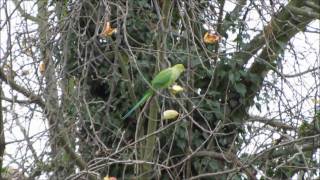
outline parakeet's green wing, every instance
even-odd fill
[[[151,84],[154,89],[165,88],[169,86],[170,84],[172,72],[172,69],[170,68],[164,70],[159,72],[154,78],[151,82]]]

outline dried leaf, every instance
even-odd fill
[[[117,178],[116,177],[112,177],[111,175],[111,177],[107,176],[105,176],[103,180],[117,180]]]
[[[42,61],[39,66],[39,71],[41,75],[44,75],[45,73],[46,68],[44,63]]]
[[[100,34],[100,35],[104,37],[111,36],[113,36],[111,35],[117,32],[117,29],[116,28],[112,28],[110,24],[110,22],[106,22],[102,31]]]
[[[218,34],[214,34],[207,32],[206,32],[203,38],[203,41],[207,44],[213,44],[217,42],[221,39],[221,36],[217,35]]]

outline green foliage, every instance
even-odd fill
[[[177,127],[176,133],[175,136],[176,134],[176,139],[177,147],[181,149],[179,150],[182,150],[182,152],[186,149],[187,145],[187,124],[185,123],[181,123],[180,126]]]
[[[276,162],[270,162],[269,166],[266,172],[266,174],[269,178],[270,177],[277,179],[289,179],[293,177],[299,170],[295,167],[302,167],[305,165],[301,156],[297,156],[296,158],[292,159],[284,165],[281,167],[275,168],[276,164],[277,166]],[[317,162],[314,161],[310,161],[310,158],[306,158],[307,162],[308,160],[309,166]],[[311,174],[313,174],[317,171],[313,170],[312,169]],[[277,160],[281,161],[284,159],[279,159]],[[286,158],[290,158],[292,157],[288,157]]]
[[[312,122],[309,122],[304,120],[299,127],[298,131],[298,135],[299,137],[303,137],[312,136],[318,134],[317,126],[318,128],[320,123],[318,116],[319,118],[319,113],[317,113],[314,118]]]
[[[236,83],[235,86],[235,90],[243,97],[245,97],[246,91],[246,86],[244,84],[240,83]]]

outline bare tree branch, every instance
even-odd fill
[[[30,91],[19,85],[12,79],[8,78],[9,77],[5,75],[2,69],[0,69],[0,79],[1,79],[9,85],[10,85],[11,88],[22,94],[27,98],[31,100],[29,101],[38,105],[43,109],[45,109],[45,104],[41,97],[38,95],[37,95]]]

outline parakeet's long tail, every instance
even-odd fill
[[[130,116],[139,106],[145,103],[148,99],[150,97],[153,95],[153,91],[152,90],[148,90],[140,100],[135,104],[133,108],[128,111],[122,118],[123,120]]]

